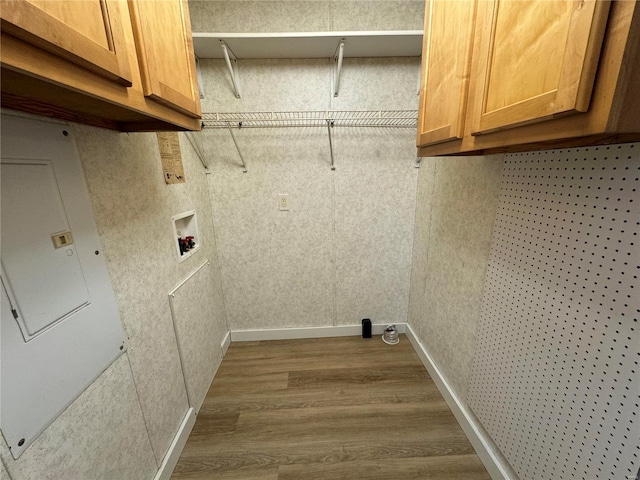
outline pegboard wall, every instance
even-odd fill
[[[640,271],[640,143],[506,155],[486,279],[468,399],[469,404],[522,480],[619,480],[636,479],[640,465],[640,283],[638,278]]]

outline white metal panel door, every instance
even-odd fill
[[[1,229],[2,261],[7,289],[13,292],[14,299],[13,314],[20,322],[25,340],[45,328],[90,304],[89,294],[74,243],[57,246],[52,240],[52,236],[70,237],[62,233],[70,231],[51,162],[13,161],[3,158],[0,166],[2,214],[1,219]]]
[[[96,227],[72,130],[66,125],[2,115],[1,253],[2,271],[0,334],[0,426],[14,458],[18,458],[34,439],[124,351],[124,335]],[[52,234],[63,234],[69,230],[72,236],[52,240]]]

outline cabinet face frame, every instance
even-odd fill
[[[474,117],[471,121],[470,135],[478,135],[551,119],[563,115],[588,111],[610,6],[610,1],[592,0],[574,1],[568,27],[567,42],[564,49],[557,85],[548,91],[488,112],[488,99],[490,95],[492,68],[495,53],[497,24],[501,4],[514,0],[495,0],[491,2],[480,2],[477,18],[477,45],[474,51],[474,63],[471,81],[475,96],[473,105]]]
[[[192,40],[187,0],[164,0],[155,2],[143,0],[128,0],[129,9],[131,16],[132,24],[141,76],[144,95],[158,102],[193,118],[201,118],[200,102]],[[188,67],[187,71],[180,74],[189,76],[189,91],[179,91],[167,84],[162,76],[158,65],[162,62],[172,61],[166,58],[166,52],[159,51],[153,39],[153,31],[159,35],[166,33],[157,31],[161,25],[150,25],[149,15],[145,15],[145,9],[162,8],[162,4],[171,1],[180,5],[181,20],[182,48],[179,53]]]
[[[428,0],[426,5],[425,28],[425,36],[423,42],[422,75],[420,93],[420,107],[419,111],[417,145],[426,146],[463,138],[473,41],[476,0],[460,0],[453,2],[438,0]],[[435,25],[434,18],[448,18],[447,25]],[[447,33],[453,33],[448,38]]]
[[[100,5],[107,43],[106,48],[27,0],[0,0],[2,34],[9,34],[50,53],[84,68],[118,84],[129,88],[132,84],[132,77],[127,55],[126,47],[118,0],[93,0]]]

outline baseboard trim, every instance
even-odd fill
[[[194,408],[189,408],[172,442],[160,468],[153,480],[169,480],[172,475],[176,465],[179,459],[184,447],[196,421],[196,417]]]
[[[231,343],[231,333],[232,332],[228,331],[227,332],[221,343],[222,355],[223,359]]]
[[[362,334],[362,325],[344,325],[342,326],[302,327],[290,328],[268,329],[242,330],[234,330],[230,332],[231,342],[296,339],[315,338],[337,337],[344,336],[357,336]],[[381,335],[388,324],[372,324],[372,334]],[[406,323],[397,323],[396,326],[399,333],[405,333],[406,327]]]
[[[518,476],[502,456],[494,442],[479,421],[466,405],[451,388],[446,379],[428,352],[418,339],[410,325],[406,325],[406,335],[457,420],[493,480],[519,480]]]

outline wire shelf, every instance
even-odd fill
[[[202,128],[268,128],[291,127],[326,127],[329,123],[335,127],[381,127],[416,128],[418,114],[417,110],[391,110],[387,111],[303,111],[281,112],[255,112],[233,113],[202,113]]]

